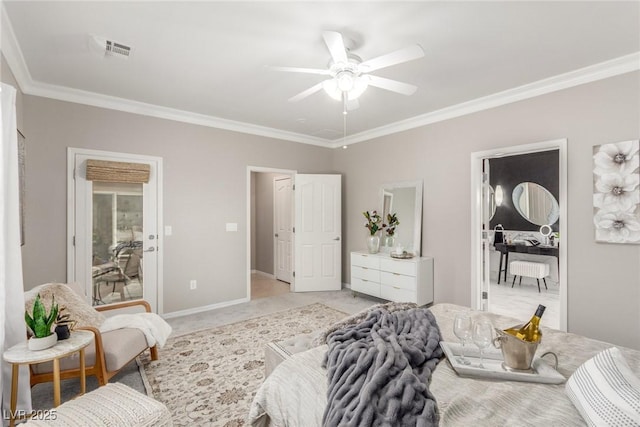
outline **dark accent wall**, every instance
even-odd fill
[[[548,151],[490,159],[490,185],[495,189],[498,184],[503,188],[504,198],[501,206],[497,207],[496,212],[490,222],[491,230],[499,223],[507,230],[539,231],[540,226],[527,221],[515,208],[512,199],[512,191],[520,182],[534,182],[544,187],[559,201],[559,150]],[[552,227],[554,231],[559,231],[559,220]]]

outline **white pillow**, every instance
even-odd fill
[[[591,426],[640,426],[640,379],[635,376],[618,348],[613,347],[603,351],[584,363],[571,375],[566,384],[565,390],[568,396],[587,424]]]

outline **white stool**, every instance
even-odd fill
[[[547,288],[545,277],[549,275],[549,264],[534,262],[517,260],[519,261],[512,261],[509,265],[510,273],[514,276],[512,284],[512,289],[515,283],[516,276],[520,276],[519,283],[521,286],[522,277],[536,278],[539,292],[540,292],[540,286],[539,279],[543,279],[546,290]]]

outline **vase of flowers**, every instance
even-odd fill
[[[369,231],[370,235],[367,239],[367,246],[369,253],[374,254],[379,252],[380,243],[380,239],[377,233],[383,229],[382,219],[380,215],[375,211],[367,211],[363,212],[363,214],[367,220],[365,226]]]
[[[399,224],[396,213],[391,214],[387,214],[387,218],[385,242],[385,246],[391,248],[395,246],[395,232],[396,228]]]

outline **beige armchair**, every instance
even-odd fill
[[[96,376],[100,385],[104,385],[125,366],[146,350],[150,349],[151,360],[158,360],[158,352],[156,346],[149,348],[143,331],[133,328],[125,328],[102,333],[97,327],[84,325],[75,328],[91,331],[94,335],[94,342],[85,349],[85,371],[87,376],[92,375]],[[74,308],[77,310],[79,304],[85,304],[80,309],[85,310],[94,310],[101,313],[127,308],[128,312],[138,306],[140,311],[152,312],[149,303],[143,300],[130,301],[103,306],[91,307],[82,294],[82,289],[76,285],[48,284],[38,292],[42,294],[48,292],[55,294],[57,300],[61,305],[65,303],[73,318]],[[31,385],[53,381],[53,362],[40,363],[42,364],[31,365]],[[77,355],[64,358],[60,360],[61,379],[80,377],[79,362]],[[63,302],[59,297],[60,286],[71,288],[77,294]],[[45,288],[49,286],[57,286],[57,289]]]

